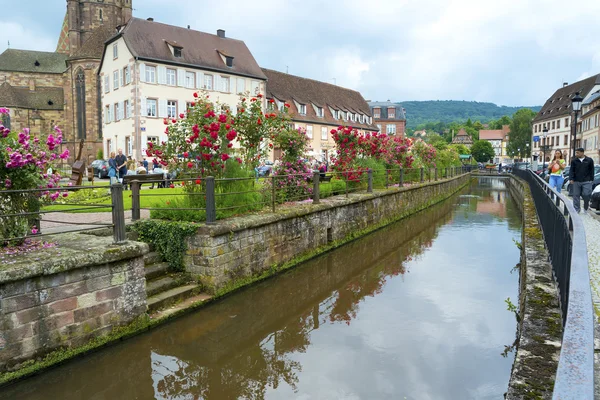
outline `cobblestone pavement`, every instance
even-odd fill
[[[84,213],[71,213],[55,212],[57,213],[44,214],[41,223],[41,229],[42,233],[58,233],[67,232],[80,229],[86,229],[97,228],[99,223],[104,224],[112,224],[112,212]],[[140,210],[140,214],[141,218],[149,218],[149,210]],[[131,211],[125,211],[125,219],[126,223],[131,222]]]
[[[590,209],[580,214],[585,230],[588,255],[588,263],[593,304],[595,311],[595,316],[596,324],[594,345],[595,351],[595,399],[600,400],[600,327],[598,321],[598,316],[600,309],[600,215],[597,215],[595,210]]]

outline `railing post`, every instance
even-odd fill
[[[448,176],[448,167],[445,167],[445,177],[447,180]]]
[[[399,187],[403,187],[404,181],[404,169],[402,168],[400,168],[399,175]]]
[[[127,240],[126,236],[125,223],[124,209],[123,198],[123,185],[119,183],[111,185],[112,214],[113,230],[113,239],[115,244],[121,243]]]
[[[136,180],[135,180],[131,182],[132,202],[132,221],[136,221],[140,219],[140,182]]]
[[[435,181],[438,181],[438,169],[436,166],[435,171]]]
[[[215,188],[215,178],[211,176],[207,176],[205,180],[206,184],[206,224],[215,224],[216,220],[216,211]]]
[[[272,203],[272,210],[273,214],[275,212],[276,196],[276,179],[275,175],[272,175]]]
[[[319,204],[320,202],[320,171],[314,169],[313,174],[313,204]]]
[[[348,185],[349,173],[346,173],[345,182],[345,197],[348,197]]]
[[[373,171],[370,167],[368,170],[368,182],[367,191],[368,193],[372,193],[373,191]]]
[[[420,182],[423,183],[424,181],[424,169],[422,166],[420,169]]]
[[[385,176],[385,188],[387,189],[389,186],[389,171],[388,169],[384,170],[386,171]]]

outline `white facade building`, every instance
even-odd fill
[[[133,18],[106,44],[100,70],[104,150],[106,155],[121,148],[125,154],[141,161],[149,141],[159,143],[167,140],[164,119],[177,119],[186,112],[187,104],[194,101],[193,93],[208,94],[211,101],[228,107],[235,114],[241,94],[265,94],[266,78],[243,41],[225,38],[225,32],[221,30],[215,35],[141,19]],[[263,97],[263,109],[266,101]]]

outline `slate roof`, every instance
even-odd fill
[[[600,74],[598,74],[559,89],[548,99],[533,121],[536,122],[568,115],[572,112],[572,98],[576,92],[580,92],[580,94],[584,99],[596,85],[600,85]]]
[[[226,37],[222,38],[212,34],[132,17],[119,34],[107,41],[106,46],[122,36],[131,54],[142,60],[168,63],[176,65],[200,67],[207,69],[256,78],[262,80],[267,79],[246,45],[243,41]],[[169,48],[167,42],[175,43],[183,48],[181,57],[175,57]],[[234,57],[234,63],[232,67],[227,67],[219,53],[220,52]]]
[[[68,55],[54,52],[45,52],[24,50],[12,49],[6,49],[0,56],[0,71],[23,72],[30,72],[45,73],[60,74],[65,72],[67,68],[66,63]],[[36,62],[39,64],[36,67]]]
[[[405,110],[400,104],[396,103],[392,103],[390,100],[386,102],[370,102],[368,103],[372,113],[374,108],[379,107],[380,109],[380,117],[376,120],[383,120],[388,119],[388,107],[395,107],[395,118],[392,120],[406,120]]]
[[[347,124],[357,128],[377,130],[377,125],[340,119],[335,119],[330,109],[356,113],[365,116],[371,116],[370,107],[359,92],[339,86],[319,81],[301,77],[263,68],[262,70],[267,77],[266,94],[269,99],[274,98],[283,102],[288,102],[291,106],[289,111],[293,120],[327,124],[336,126]],[[293,101],[306,105],[306,116],[299,114]],[[318,117],[311,103],[324,109],[324,117]]]
[[[107,25],[103,25],[95,29],[88,38],[76,52],[69,58],[70,60],[79,59],[101,59],[104,52],[104,43],[116,34],[116,29]]]
[[[28,109],[49,110],[63,110],[64,106],[64,92],[62,88],[48,87],[38,87],[35,91],[31,91],[27,88],[16,87],[11,85],[7,82],[0,84],[0,107],[12,107]]]

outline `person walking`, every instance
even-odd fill
[[[112,185],[117,182],[117,173],[118,175],[117,169],[118,171],[117,165],[115,159],[115,153],[111,151],[110,156],[110,157],[108,161],[109,167],[108,175],[110,179],[110,185]]]
[[[555,188],[558,193],[561,193],[562,186],[564,182],[563,172],[566,166],[566,161],[565,161],[561,150],[556,150],[555,153],[554,158],[550,164],[549,163],[548,170],[550,175],[549,180],[549,184],[551,188]]]
[[[127,161],[128,163],[127,157],[123,154],[122,149],[118,149],[118,154],[115,158],[115,159],[117,166],[119,181],[122,182],[123,177],[128,174],[127,173]]]
[[[577,148],[575,153],[576,157],[571,161],[569,173],[569,179],[573,189],[572,193],[573,197],[573,205],[578,214],[580,211],[580,196],[583,197],[584,205],[584,210],[587,212],[592,191],[592,182],[594,178],[594,163],[592,159],[584,154],[584,148]]]

